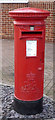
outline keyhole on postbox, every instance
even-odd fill
[[[44,52],[42,52],[41,55],[40,61],[43,63],[44,63]]]
[[[44,50],[42,53],[42,63],[44,63]]]
[[[41,62],[41,59],[40,60]]]

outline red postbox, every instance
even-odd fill
[[[44,75],[44,57],[45,41],[45,24],[44,20],[46,19],[49,14],[49,11],[42,10],[34,8],[19,8],[21,9],[16,9],[12,11],[9,12],[10,16],[14,19],[14,37],[15,53],[15,85],[14,102],[14,107],[16,111],[21,113],[22,114],[33,114],[40,113],[43,109],[43,91]]]

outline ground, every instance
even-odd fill
[[[14,40],[0,40],[0,118],[2,118],[2,120],[11,120],[12,117],[13,119],[14,120],[16,119],[14,118],[41,118],[40,120],[42,120],[42,118],[45,118],[45,120],[46,120],[47,117],[48,119],[49,120],[49,119],[54,117],[53,114],[53,44],[51,43],[46,43],[45,46],[45,64],[44,79],[44,94],[48,96],[44,96],[43,105],[43,112],[40,114],[38,114],[34,116],[33,115],[29,116],[23,116],[15,112],[12,106],[14,93]],[[2,99],[2,103],[1,101]],[[55,120],[55,118],[53,119]],[[9,118],[11,119],[8,119]]]
[[[51,120],[49,119],[55,120],[52,118],[55,118],[55,112],[53,108],[54,102],[54,101],[49,98],[45,96],[43,98],[43,111],[41,113],[33,115],[21,115],[21,114],[16,112],[14,109],[14,103],[13,105],[14,101],[14,88],[6,85],[4,86],[5,85],[0,85],[0,101],[2,98],[2,104],[0,106],[2,109],[2,115],[1,113],[1,109],[0,112],[0,120],[19,120],[20,117],[21,119],[22,120],[24,119],[25,120],[29,119],[28,120],[31,118],[32,120],[34,117],[34,120],[48,120],[46,119]],[[1,97],[1,92],[3,94]]]

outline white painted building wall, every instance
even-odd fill
[[[0,3],[28,3],[29,0],[0,0]]]

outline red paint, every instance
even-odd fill
[[[15,44],[14,42],[15,48],[15,97],[20,100],[27,101],[38,100],[42,98],[43,96],[43,91],[44,75],[44,58],[45,42],[45,25],[44,20],[49,14],[49,12],[47,11],[34,8],[20,8],[22,9],[17,9],[13,11],[11,11],[9,12],[11,17],[15,19],[14,24],[14,38]],[[27,57],[26,54],[26,41],[28,40],[32,41],[32,40],[36,41],[37,39],[37,56],[32,57],[31,55],[31,57]],[[30,30],[30,26],[34,26],[34,30]]]

